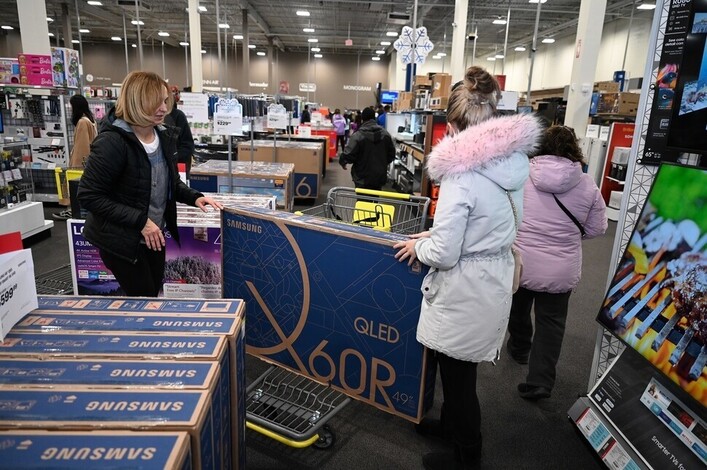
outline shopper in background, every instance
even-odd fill
[[[83,169],[85,164],[86,159],[90,153],[90,146],[97,134],[96,122],[85,97],[81,95],[75,95],[70,98],[70,104],[72,111],[71,121],[75,128],[73,146],[70,155],[69,168],[74,169]],[[57,220],[66,220],[72,218],[72,212],[69,208],[53,214],[52,217]]]
[[[354,111],[352,116],[352,120],[350,124],[350,134],[352,135],[361,127],[362,123],[361,116],[361,112],[357,110],[358,111]]]
[[[189,124],[185,114],[177,108],[177,104],[180,100],[180,92],[178,86],[172,86],[171,91],[173,99],[173,106],[171,112],[165,116],[165,125],[176,127],[179,130],[177,152],[178,150],[178,163],[185,163],[186,174],[187,180],[190,176],[190,173],[195,146]]]
[[[206,211],[206,204],[221,210],[221,204],[186,186],[180,179],[177,170],[177,129],[161,125],[172,106],[172,98],[166,82],[154,72],[132,72],[124,80],[116,106],[101,123],[99,133],[93,144],[86,168],[79,185],[78,196],[82,205],[89,213],[86,219],[83,236],[98,248],[105,266],[112,271],[126,296],[157,296],[161,288],[165,263],[165,227],[179,243],[179,235],[176,224],[176,202],[186,203]]]
[[[336,146],[338,150],[340,144],[342,153],[345,149],[346,139],[345,140],[346,126],[346,120],[337,107],[334,112],[332,119],[332,123],[334,128],[336,132],[337,139]]]
[[[480,461],[482,443],[480,406],[476,391],[477,367],[480,362],[498,360],[503,342],[511,304],[514,263],[511,248],[522,213],[522,189],[528,174],[528,154],[535,150],[542,132],[539,122],[531,115],[496,116],[500,89],[495,78],[481,67],[469,67],[464,79],[452,88],[447,109],[448,135],[435,146],[428,159],[427,170],[430,177],[441,184],[432,230],[412,236],[410,240],[395,244],[396,258],[411,263],[416,259],[431,267],[422,285],[423,299],[417,331],[417,340],[433,352],[439,364],[444,398],[441,420],[424,419],[417,432],[451,441],[455,451],[429,453],[422,458],[425,469],[476,468]]]
[[[311,118],[308,105],[305,105],[300,118],[300,123],[302,124],[306,124],[311,122]]]
[[[356,188],[380,190],[387,181],[387,167],[395,159],[395,146],[389,133],[383,128],[376,124],[374,111],[370,108],[365,108],[362,113],[362,125],[355,134],[353,134],[340,157],[339,163],[346,171],[348,162],[352,164],[351,175]]]
[[[384,107],[380,107],[380,110],[377,119],[378,126],[379,125],[385,129],[386,129],[386,115],[390,110],[391,109],[389,105],[385,105]]]
[[[582,262],[582,238],[591,238],[604,234],[607,228],[606,206],[598,188],[590,176],[582,172],[583,156],[573,129],[563,126],[553,126],[545,131],[539,154],[530,160],[530,177],[524,189],[524,216],[515,246],[521,253],[524,264],[519,291],[513,297],[509,326],[508,352],[517,363],[529,365],[526,381],[517,386],[521,397],[533,400],[550,397],[555,382],[556,370],[563,339],[570,295],[580,281]],[[535,314],[535,334],[531,317],[533,306]]]

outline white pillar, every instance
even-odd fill
[[[589,111],[602,34],[603,22],[596,19],[604,19],[606,7],[606,0],[582,0],[580,8],[573,58],[573,62],[568,101],[565,120],[565,125],[574,128],[576,134],[581,137],[585,135],[588,122]]]
[[[463,58],[465,53],[465,46],[467,39],[466,35],[467,27],[468,5],[468,0],[455,0],[455,11],[453,27],[453,35],[450,62],[451,60],[451,66],[452,84],[463,79],[465,71]]]
[[[192,71],[191,78],[192,92],[201,92],[203,88],[203,74],[201,49],[202,45],[201,40],[200,14],[198,12],[198,8],[199,0],[189,0],[188,6],[189,22],[189,35],[191,66]]]
[[[24,0],[16,2],[18,13],[22,46],[22,52],[27,54],[50,55],[51,53],[49,38],[45,0]]]

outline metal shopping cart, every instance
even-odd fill
[[[334,187],[328,193],[326,202],[322,205],[300,211],[304,214],[312,215],[373,228],[373,229],[403,234],[412,234],[424,231],[427,220],[429,198],[393,192],[372,190],[356,188]]]
[[[325,384],[280,368],[273,365],[246,389],[246,426],[250,429],[292,447],[301,448],[312,446],[317,449],[327,449],[335,443],[335,435],[326,423],[350,402],[351,398]],[[394,233],[413,234],[424,230],[427,219],[429,198],[391,192],[335,187],[330,190],[325,204],[304,210],[300,213],[368,227]]]

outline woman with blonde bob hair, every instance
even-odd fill
[[[483,68],[469,67],[463,79],[452,88],[447,109],[448,135],[434,147],[427,161],[427,174],[441,185],[433,228],[395,245],[398,260],[418,260],[431,267],[422,285],[423,298],[416,339],[431,351],[439,364],[444,398],[441,420],[424,419],[417,432],[443,439],[454,447],[454,451],[427,453],[422,459],[425,469],[467,469],[479,466],[482,445],[480,404],[476,392],[477,367],[480,362],[498,360],[508,321],[511,303],[514,263],[511,249],[522,214],[522,191],[528,175],[528,154],[534,151],[541,135],[541,126],[532,115],[498,116],[496,107],[501,92],[496,79]]]
[[[181,181],[177,169],[177,129],[163,125],[164,118],[172,108],[172,96],[165,81],[157,74],[149,72],[132,72],[125,78],[117,104],[100,124],[99,133],[91,146],[90,156],[79,186],[78,196],[82,207],[88,211],[83,236],[98,248],[105,266],[111,270],[125,295],[155,297],[161,289],[165,263],[165,228],[179,242],[176,220],[176,203],[181,202],[206,210],[206,204],[221,210],[219,203],[190,188]]]

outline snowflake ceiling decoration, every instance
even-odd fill
[[[394,43],[394,48],[400,55],[401,62],[406,65],[413,63],[419,65],[424,63],[427,55],[434,49],[434,44],[430,41],[425,27],[420,27],[415,31],[412,27],[405,26],[400,36]]]

